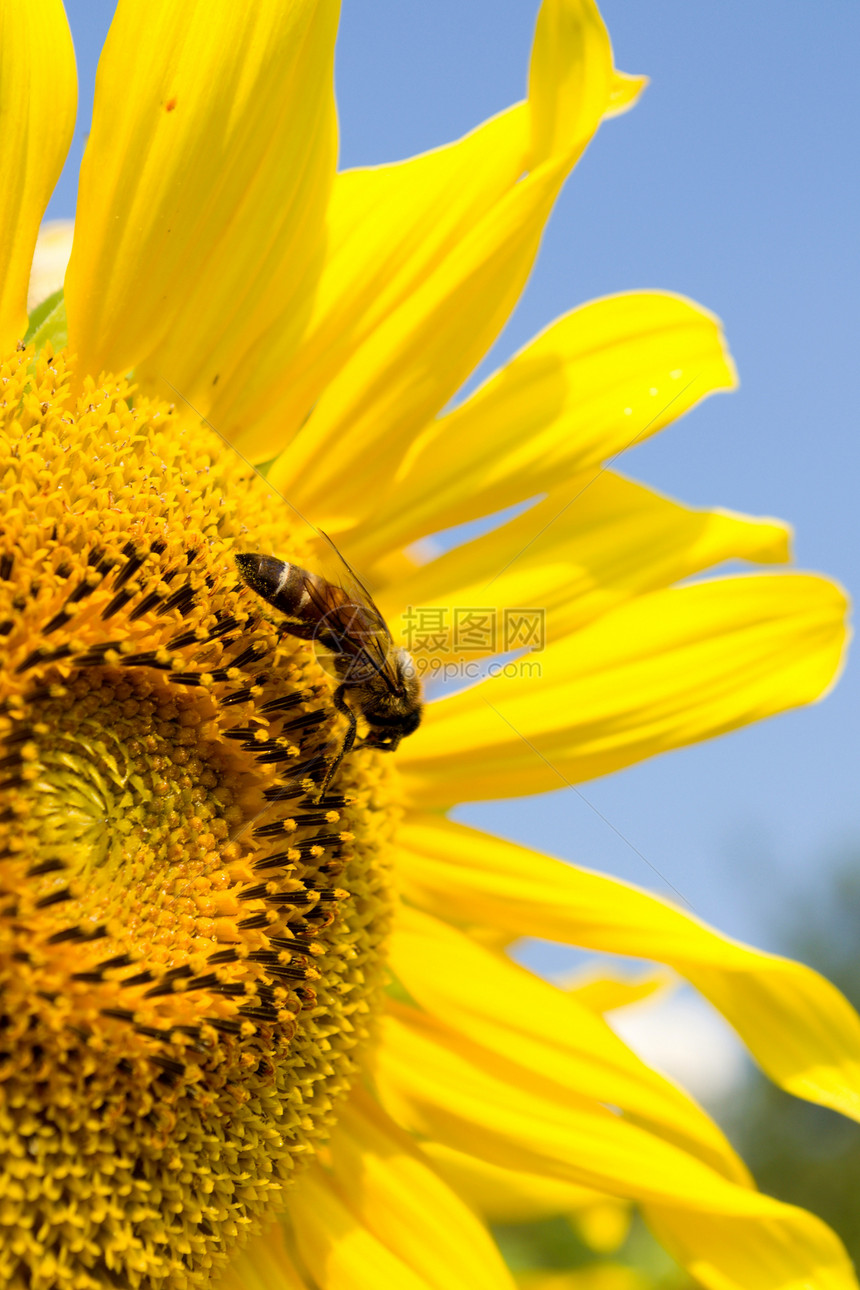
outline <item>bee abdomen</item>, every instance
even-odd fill
[[[243,579],[254,592],[286,616],[303,619],[309,616],[305,611],[311,600],[307,586],[320,580],[317,575],[291,563],[280,560],[275,557],[248,553],[235,555],[236,564]]]

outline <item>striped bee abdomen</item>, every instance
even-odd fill
[[[242,578],[251,589],[295,625],[300,624],[307,628],[306,638],[312,637],[319,626],[320,612],[319,604],[328,585],[319,575],[278,558],[250,553],[242,553],[235,557]],[[305,636],[305,632],[296,630],[291,626],[292,635]],[[317,598],[312,596],[311,591],[317,592]]]

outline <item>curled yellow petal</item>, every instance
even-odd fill
[[[29,0],[25,5],[3,0],[0,4],[0,119],[3,125],[0,141],[0,347],[8,352],[27,331],[27,300],[32,257],[42,216],[65,160],[74,127],[77,93],[76,71],[72,41],[61,0]]]
[[[335,169],[336,129],[331,66],[338,11],[337,0],[265,0],[253,5],[177,5],[165,0],[121,0],[99,64],[92,131],[82,165],[76,236],[67,277],[69,336],[85,371],[136,369],[137,377],[157,386],[164,378],[203,415],[212,409],[215,392],[229,387],[263,333],[288,309],[297,335],[307,315],[322,251],[324,214]]]
[[[302,509],[317,515],[325,527],[338,531],[375,510],[378,490],[392,484],[398,464],[413,438],[446,404],[501,330],[522,289],[534,259],[544,225],[560,187],[609,107],[614,81],[608,37],[593,0],[544,0],[538,20],[535,50],[544,50],[533,67],[529,90],[529,111],[540,141],[520,155],[520,168],[491,205],[485,205],[483,187],[475,192],[477,216],[416,281],[413,290],[394,305],[330,379],[289,449],[272,468],[270,480]],[[546,58],[546,24],[564,13],[562,40]],[[334,484],[324,462],[333,450],[341,462],[340,481]],[[510,142],[522,147],[519,125],[503,142],[508,166]],[[375,217],[380,226],[396,219],[398,202],[387,216],[382,206]],[[421,219],[429,225],[436,195],[432,192]],[[363,256],[378,242],[380,227],[366,239]],[[393,246],[402,246],[402,235],[392,228]],[[381,187],[370,173],[364,183]],[[361,247],[353,242],[353,254],[363,255]]]
[[[648,84],[648,77],[623,73],[616,69],[614,73],[610,95],[610,105],[607,111],[607,116],[621,115],[629,110],[637,101]]]
[[[472,689],[428,706],[424,723],[400,753],[400,764],[415,803],[449,806],[453,801],[521,795],[578,783],[663,752],[708,738],[818,698],[833,681],[841,663],[845,640],[845,595],[838,586],[818,576],[793,574],[720,579],[651,593],[620,606],[571,636],[529,656]]]
[[[581,152],[591,138],[595,123],[605,112],[615,86],[609,37],[597,7],[588,0],[543,0],[537,21],[530,64],[529,97],[531,124],[531,166],[559,155]]]
[[[219,403],[219,421],[246,455],[267,457],[292,439],[327,386],[374,331],[428,278],[439,273],[457,245],[528,170],[550,154],[533,150],[530,139],[533,117],[547,122],[558,153],[569,155],[583,142],[578,131],[594,129],[588,113],[594,110],[596,96],[607,95],[608,43],[592,5],[552,3],[541,12],[534,56],[546,44],[541,27],[557,10],[567,10],[567,28],[574,27],[577,12],[600,56],[586,69],[566,42],[555,49],[556,67],[548,67],[542,53],[533,69],[530,101],[507,110],[457,142],[396,164],[350,170],[337,176],[327,217],[327,251],[319,286],[299,351],[287,356],[275,330],[274,342],[258,355],[245,387]],[[625,110],[636,100],[644,79],[610,72],[606,115]],[[301,472],[286,458],[280,466],[283,487],[301,486]],[[307,437],[309,456],[322,449],[323,419]],[[575,81],[580,87],[580,112],[563,109]],[[397,424],[401,444],[403,427]]]
[[[629,884],[533,852],[438,817],[425,816],[408,821],[403,827],[401,864],[405,896],[441,917],[449,917],[454,909],[461,922],[490,922],[510,933],[549,939],[585,948],[666,963],[689,980],[725,1015],[769,1076],[791,1092],[860,1120],[860,1019],[837,989],[807,966],[753,949],[722,935],[672,905]]]
[[[460,405],[427,427],[416,441],[391,486],[374,499],[373,515],[350,538],[351,551],[368,561],[391,545],[399,546],[444,527],[469,520],[543,493],[593,467],[658,432],[712,392],[733,387],[737,377],[716,317],[683,297],[659,292],[633,292],[593,301],[558,319]]]
[[[778,521],[753,519],[723,511],[688,508],[608,470],[595,474],[592,469],[553,489],[544,501],[490,533],[451,550],[378,591],[376,599],[394,633],[410,646],[410,623],[414,621],[414,607],[441,611],[448,626],[470,606],[489,606],[496,617],[496,633],[484,654],[504,650],[506,617],[515,606],[539,606],[545,616],[545,643],[554,641],[636,595],[670,585],[730,558],[774,563],[788,560],[789,532]]]
[[[399,454],[419,428],[432,418],[468,375],[504,323],[520,293],[537,249],[539,237],[559,185],[554,173],[542,171],[514,186],[477,226],[468,233],[437,274],[422,282],[372,334],[323,392],[308,421],[288,451],[271,470],[271,483],[305,510],[322,517],[326,527],[339,528],[353,499],[365,511],[370,500],[369,487],[378,476],[390,478]],[[343,465],[335,480],[326,464],[331,452],[336,452]]]
[[[678,984],[675,974],[664,969],[657,969],[640,972],[634,976],[609,971],[601,963],[599,967],[592,965],[576,971],[571,977],[559,984],[585,1007],[600,1014],[637,1003],[659,994],[664,996]]]
[[[219,400],[219,424],[229,427],[231,438],[246,455],[269,457],[292,440],[327,386],[378,327],[408,300],[422,282],[438,272],[453,249],[514,184],[525,167],[528,121],[526,105],[519,105],[486,122],[456,142],[398,163],[350,170],[336,175],[326,219],[326,254],[313,304],[298,351],[285,355],[276,326],[271,343],[258,355],[243,385]],[[286,458],[279,468],[287,479],[290,463]]]

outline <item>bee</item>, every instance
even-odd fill
[[[328,537],[322,534],[339,563],[338,581],[329,581],[319,574],[275,557],[252,553],[236,554],[235,559],[240,576],[247,586],[282,615],[282,629],[299,639],[317,641],[331,653],[338,684],[333,696],[334,706],[349,722],[342,746],[328,769],[318,796],[322,797],[342,761],[356,743],[358,715],[370,729],[358,745],[394,752],[403,738],[413,733],[420,725],[422,709],[420,681],[411,655],[404,649],[395,647],[386,623],[369,592]]]

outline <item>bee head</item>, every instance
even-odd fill
[[[390,659],[395,682],[384,687],[378,683],[363,688],[360,707],[370,728],[364,740],[364,746],[383,748],[390,751],[397,747],[401,739],[413,733],[419,727],[422,712],[420,682],[413,660],[405,649],[396,649]]]

